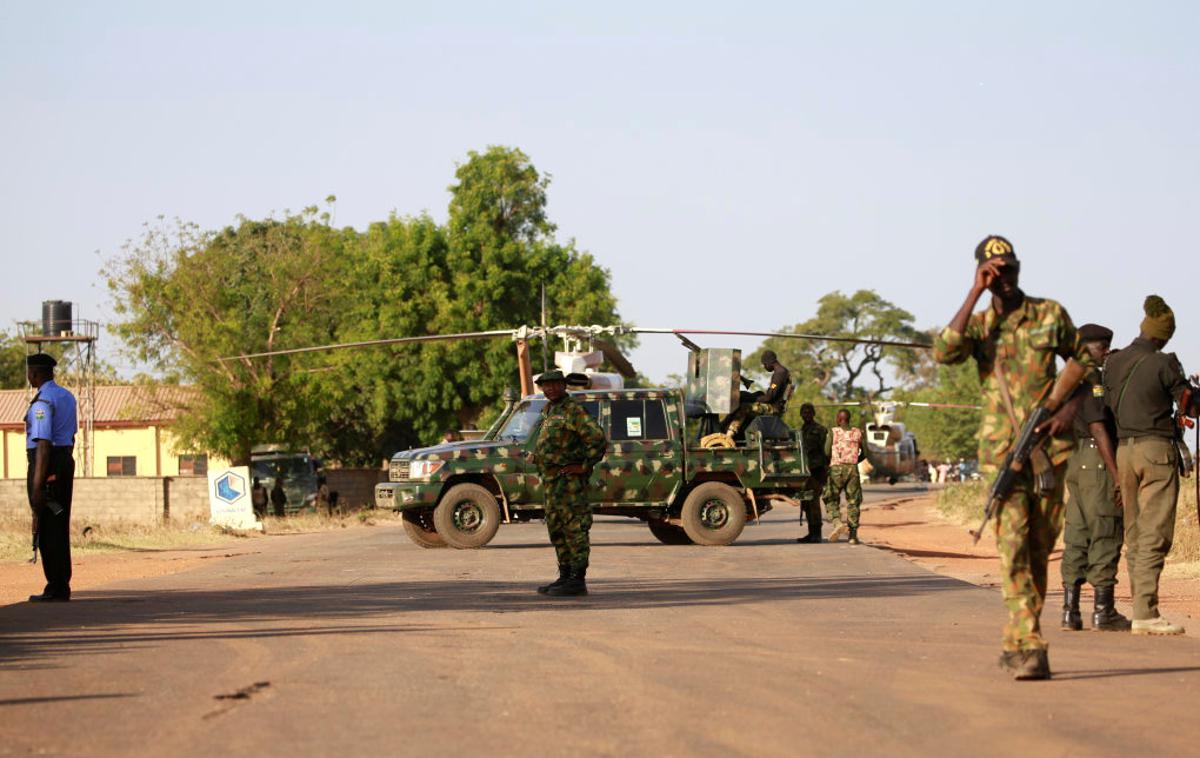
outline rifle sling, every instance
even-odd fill
[[[997,357],[994,366],[1002,399],[1008,416],[1013,426],[1014,434],[1017,438],[1021,434],[1022,426],[1017,418],[1006,375],[1002,365],[1002,359]],[[1031,454],[1030,459],[1035,475],[1039,474],[1052,468],[1050,461],[1043,448],[1045,441],[1044,439]]]

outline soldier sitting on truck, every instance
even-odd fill
[[[740,430],[744,429],[757,416],[782,416],[790,393],[791,383],[789,370],[779,362],[775,351],[765,350],[762,357],[762,364],[765,371],[771,372],[770,382],[766,392],[743,392],[739,406],[726,418],[724,432],[706,436],[700,443],[705,447],[734,447],[734,439]]]

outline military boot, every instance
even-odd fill
[[[849,530],[848,545],[856,545],[860,544],[857,535],[857,527],[850,527]]]
[[[1061,626],[1062,630],[1079,631],[1083,628],[1080,606],[1080,590],[1083,582],[1063,585],[1064,594],[1063,611]],[[1099,603],[1099,597],[1097,593],[1097,608]]]
[[[841,535],[847,533],[848,527],[845,523],[835,519],[835,525],[833,530],[828,537],[828,542],[837,542],[841,536]]]
[[[1000,656],[998,661],[999,667],[1007,673],[1011,674],[1015,672],[1023,659],[1023,654],[1019,651],[1003,651]]]
[[[1098,587],[1094,588],[1095,606],[1092,618],[1092,630],[1097,631],[1131,631],[1131,622],[1116,610],[1114,599],[1114,586]]]
[[[1048,652],[1045,648],[1026,651],[1021,651],[1018,663],[1012,674],[1013,678],[1018,681],[1037,680],[1046,680],[1051,678],[1051,673],[1048,661]]]
[[[560,585],[547,589],[547,596],[559,597],[582,596],[588,594],[586,583],[586,567],[570,569],[567,579]]]
[[[560,586],[567,581],[570,575],[570,566],[566,565],[559,565],[559,574],[558,579],[551,583],[537,588],[537,592],[540,594],[547,594],[550,589]]]

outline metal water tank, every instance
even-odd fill
[[[72,302],[57,300],[42,301],[42,336],[59,336],[72,331]]]

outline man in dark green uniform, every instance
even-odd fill
[[[784,411],[789,394],[789,389],[791,382],[789,370],[779,361],[775,352],[771,350],[765,350],[762,357],[763,370],[771,372],[770,384],[765,392],[753,393],[746,399],[750,402],[743,401],[727,420],[725,431],[731,438],[755,417],[762,415],[780,416]]]
[[[804,501],[804,518],[808,525],[808,533],[805,537],[797,538],[798,543],[822,543],[822,520],[820,495],[824,488],[828,474],[829,457],[826,451],[826,439],[829,431],[815,419],[815,407],[810,403],[805,402],[799,410],[803,423],[800,431],[801,441],[810,473],[809,485],[806,492],[810,499]]]
[[[1177,356],[1161,352],[1176,330],[1173,312],[1161,298],[1153,294],[1145,300],[1140,336],[1127,347],[1111,356],[1104,374],[1104,396],[1116,419],[1119,446],[1116,460],[1124,508],[1128,568],[1134,605],[1131,633],[1150,635],[1183,635],[1185,628],[1160,616],[1158,605],[1158,584],[1161,571],[1172,544],[1179,487],[1179,455],[1176,445],[1175,406],[1192,417],[1200,410],[1200,399],[1193,395]]]
[[[581,405],[568,395],[566,380],[561,371],[555,370],[540,375],[536,381],[548,401],[542,412],[542,420],[535,447],[535,456],[543,486],[546,525],[559,563],[559,579],[538,589],[538,593],[553,596],[575,596],[587,594],[585,579],[590,555],[589,531],[592,524],[591,506],[587,499],[588,482],[594,466],[604,457],[607,442],[603,431]]]
[[[1129,631],[1131,622],[1115,609],[1114,592],[1123,536],[1123,527],[1116,464],[1116,426],[1104,401],[1103,385],[1099,374],[1093,374],[1092,379],[1081,385],[1082,403],[1073,424],[1078,446],[1068,463],[1066,485],[1070,496],[1066,506],[1063,556],[1061,565],[1064,593],[1062,629],[1079,632],[1083,627],[1080,605],[1080,591],[1086,580],[1094,589],[1095,608],[1092,618],[1092,629],[1103,631]],[[1098,324],[1084,324],[1077,332],[1097,366],[1103,366],[1109,354],[1113,332]]]

